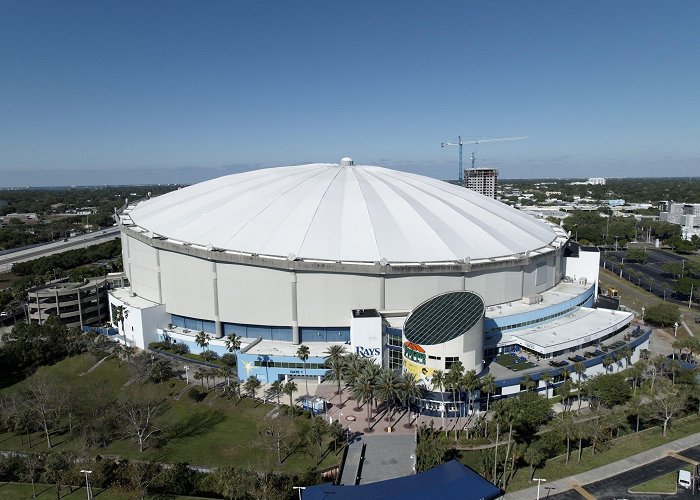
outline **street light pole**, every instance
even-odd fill
[[[80,472],[85,474],[86,482],[87,500],[92,500],[92,496],[89,481],[89,475],[93,472],[90,470],[80,470]]]
[[[186,375],[186,385],[190,384],[189,383],[189,378],[188,374],[190,367],[191,366],[185,365],[184,364],[184,368]]]
[[[678,336],[677,335],[677,330],[679,325],[678,322],[675,322],[673,326],[674,326],[674,337]]]
[[[540,483],[542,482],[546,482],[547,480],[543,478],[533,478],[533,480],[538,482],[537,491],[537,500],[541,499],[540,498]]]
[[[305,490],[306,487],[302,486],[293,486],[294,491],[295,490],[298,490],[299,498],[299,500],[302,500],[302,490]]]

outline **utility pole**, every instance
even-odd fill
[[[691,283],[691,288],[689,300],[688,306],[689,310],[692,306],[692,297],[693,293],[694,283]]]

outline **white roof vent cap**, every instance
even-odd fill
[[[343,157],[342,159],[341,157],[340,164],[342,166],[353,166],[354,164],[353,159],[349,157]]]

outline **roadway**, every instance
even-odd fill
[[[66,241],[60,240],[48,243],[5,252],[0,257],[0,273],[9,272],[14,263],[24,262],[64,252],[68,250],[83,248],[110,240],[119,235],[119,227],[110,227],[71,238]]]
[[[662,498],[670,499],[693,498],[700,498],[700,492],[694,492],[678,488],[675,494],[668,495],[631,493],[627,490],[637,485],[644,483],[652,479],[674,472],[689,465],[689,461],[670,455],[644,465],[638,466],[614,476],[554,495],[542,495],[542,498],[548,498],[552,500],[580,500],[590,498],[581,493],[586,493],[594,498],[603,499],[609,499],[650,500]],[[680,455],[694,461],[700,461],[700,445],[676,452]],[[551,489],[546,491],[551,494]]]
[[[629,262],[623,262],[626,254],[624,251],[610,251],[606,253],[610,256],[616,256],[617,262],[601,259],[601,265],[616,274],[620,275],[620,263],[624,264],[622,271],[622,277],[628,279],[639,286],[668,301],[687,306],[689,301],[676,298],[673,292],[673,277],[663,272],[663,265],[670,262],[680,262],[686,259],[680,256],[664,251],[656,249],[647,249],[649,256],[647,263]],[[628,270],[633,270],[642,274],[641,279],[629,276]],[[646,278],[651,278],[653,282],[650,288]]]

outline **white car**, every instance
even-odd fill
[[[685,489],[692,489],[692,475],[690,471],[684,470],[679,470],[678,475],[678,486],[679,486]]]
[[[7,317],[11,314],[6,311],[2,311],[1,313],[0,311],[0,318]]]

